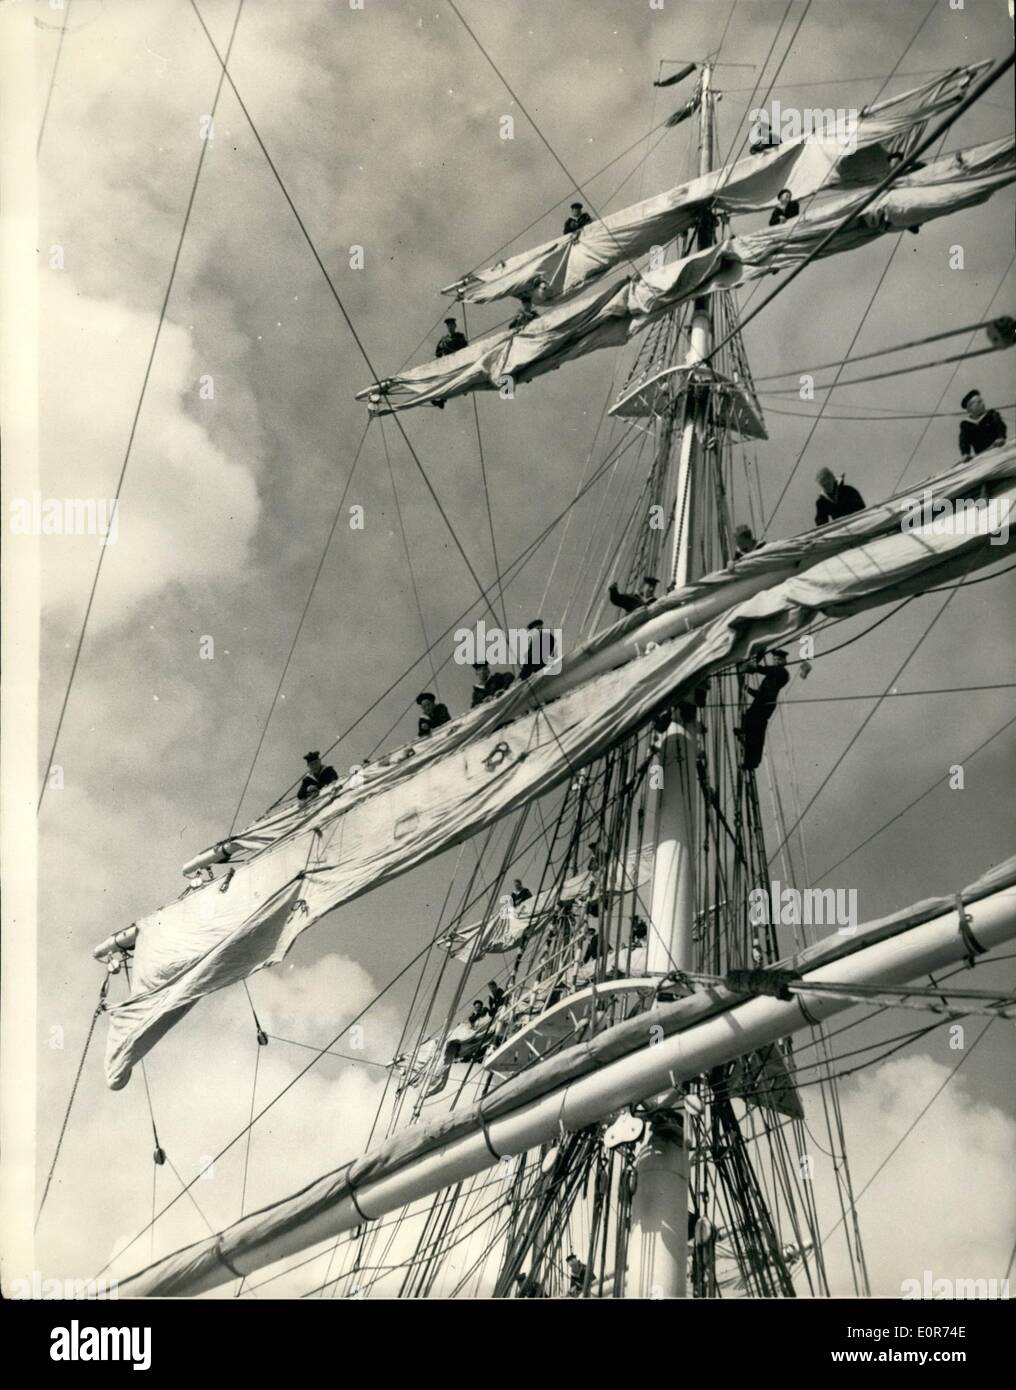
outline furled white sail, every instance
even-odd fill
[[[818,613],[847,614],[915,592],[1001,558],[1003,535],[990,535],[987,522],[1007,514],[1016,493],[1016,448],[1009,446],[955,467],[927,487],[936,499],[978,496],[982,488],[995,508],[976,512],[981,522],[943,526],[941,517],[920,525],[900,525],[913,511],[913,498],[903,496],[792,541],[766,547],[734,566],[627,618],[583,647],[557,674],[541,674],[414,747],[401,749],[359,785],[306,812],[298,827],[223,878],[188,892],[182,899],[138,923],[132,997],[110,1009],[106,1077],[114,1090],[125,1084],[136,1061],[203,996],[281,959],[300,933],[332,909],[425,861],[551,789],[669,704],[709,673],[748,657],[810,624]]]
[[[469,275],[444,291],[476,304],[513,296],[530,295],[536,303],[549,303],[576,292],[612,268],[631,261],[690,228],[706,205],[725,213],[751,212],[775,205],[778,191],[788,187],[796,200],[823,190],[879,182],[890,170],[886,147],[930,118],[944,112],[962,97],[974,75],[987,64],[979,64],[955,70],[887,101],[859,119],[846,111],[825,112],[820,134],[799,135],[762,154],[752,155],[594,221],[575,234],[565,234]]]
[[[810,995],[807,1013],[799,1000],[746,998],[724,985],[703,990],[630,1019],[554,1055],[494,1089],[477,1102],[433,1121],[397,1132],[370,1153],[343,1164],[301,1190],[241,1218],[226,1229],[160,1259],[119,1284],[121,1297],[198,1295],[356,1227],[493,1165],[500,1155],[516,1154],[592,1123],[621,1108],[849,1007],[851,1001]],[[861,928],[855,937],[831,936],[782,963],[809,980],[879,977],[888,983],[901,983],[1011,940],[1016,930],[1016,858],[1010,858],[965,887],[960,898],[968,920],[958,917],[956,896],[930,898]],[[656,1045],[647,1045],[650,1020]]]
[[[741,237],[730,238],[658,269],[621,282],[600,285],[548,310],[518,330],[504,329],[484,335],[457,352],[411,368],[357,393],[373,413],[382,415],[477,390],[502,390],[533,379],[591,351],[623,345],[661,316],[691,298],[734,287],[766,274],[799,265],[870,194],[870,188],[836,197],[786,223]],[[901,227],[914,227],[979,203],[1016,178],[1016,141],[1007,137],[944,156],[902,180],[875,200],[852,224],[834,237],[821,253],[823,257],[851,249]]]

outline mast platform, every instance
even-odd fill
[[[587,987],[561,1000],[546,1011],[530,1021],[484,1058],[482,1066],[500,1079],[507,1079],[553,1052],[578,1041],[590,1024],[616,1023],[631,1016],[656,995],[661,976],[643,976],[612,981]]]
[[[761,407],[753,391],[745,382],[736,380],[710,367],[704,367],[697,363],[685,363],[665,367],[655,372],[624,392],[607,412],[612,417],[631,418],[647,417],[664,414],[680,391],[697,381],[706,383],[726,401],[724,421],[729,432],[743,439],[767,440],[768,436]]]

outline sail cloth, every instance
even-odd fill
[[[237,1266],[255,1268],[334,1236],[338,1227],[325,1216],[347,1201],[351,1206],[358,1188],[394,1174],[452,1144],[474,1135],[495,1121],[623,1057],[642,1051],[646,1046],[645,1016],[638,1016],[542,1060],[474,1103],[429,1123],[410,1126],[391,1136],[374,1150],[339,1167],[302,1189],[236,1221],[228,1229],[167,1255],[119,1284],[120,1297],[186,1297],[205,1292],[235,1277]],[[797,971],[813,970],[903,933],[956,909],[956,898],[943,896],[922,901],[861,928],[854,937],[832,936],[779,964]],[[654,1009],[653,1020],[668,1038],[744,1002],[744,996],[719,985]],[[1016,886],[1016,856],[997,866],[961,892],[967,905]],[[350,1225],[359,1218],[352,1210]]]
[[[455,353],[422,364],[357,393],[372,413],[381,415],[477,390],[502,389],[506,382],[517,384],[558,368],[564,363],[601,348],[622,346],[664,314],[691,298],[735,287],[760,276],[799,265],[870,193],[871,188],[835,197],[790,221],[743,237],[732,237],[665,266],[621,282],[600,285],[549,309],[517,331],[507,328],[489,333]],[[945,156],[907,177],[881,195],[823,249],[822,257],[849,250],[898,228],[914,226],[985,201],[1000,188],[1016,180],[1016,140],[1006,137]]]
[[[889,100],[852,122],[850,112],[823,111],[822,138],[803,134],[759,155],[752,155],[613,213],[583,228],[580,233],[563,235],[469,275],[446,290],[471,303],[485,303],[512,296],[529,295],[536,302],[548,303],[577,292],[615,266],[624,265],[689,229],[707,206],[721,213],[747,213],[775,205],[778,192],[786,186],[798,201],[821,190],[859,184],[876,185],[889,171],[886,146],[956,104],[984,63],[957,69]],[[697,94],[674,117],[686,118],[697,106]]]
[[[112,1089],[126,1085],[132,1067],[177,1020],[205,995],[282,959],[299,934],[329,911],[422,863],[560,784],[717,669],[744,660],[809,625],[818,614],[846,615],[908,595],[1002,558],[1004,549],[985,527],[941,526],[941,519],[901,530],[902,499],[847,519],[856,528],[824,527],[809,547],[799,538],[789,576],[774,584],[763,557],[750,569],[700,586],[698,603],[666,603],[617,624],[605,640],[589,645],[560,676],[534,677],[452,729],[432,736],[418,756],[410,748],[371,782],[310,813],[302,827],[220,881],[213,881],[138,923],[132,996],[110,1010],[105,1074]],[[1016,491],[1016,446],[955,466],[935,496],[967,496],[981,484],[1000,507],[1011,507]],[[810,548],[812,565],[799,572]],[[866,524],[872,538],[858,544]]]
[[[585,870],[515,906],[508,897],[490,918],[461,927],[455,927],[438,939],[438,944],[459,961],[468,962],[490,954],[502,954],[515,948],[529,929],[542,923],[562,904],[586,899],[595,886],[598,892],[598,874]],[[608,893],[622,893],[640,890],[652,880],[654,847],[643,847],[642,851],[632,851],[622,860],[615,861],[612,872],[607,873],[604,886]]]

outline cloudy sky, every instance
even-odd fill
[[[346,499],[366,509],[362,532],[340,522],[246,791],[248,774],[366,418],[352,395],[372,378],[229,86],[219,102],[127,468],[116,544],[108,549],[56,757],[65,785],[45,799],[40,832],[38,1162],[46,1170],[101,978],[89,954],[95,942],[178,894],[183,860],[275,799],[299,772],[305,749],[332,744],[426,648],[379,427],[371,427]],[[685,178],[691,156],[689,127],[643,141],[682,97],[651,87],[661,58],[693,59],[718,46],[729,0],[559,0],[459,6],[561,162],[557,163],[444,0],[367,0],[359,11],[338,0],[245,0],[229,69],[372,361],[382,373],[429,356],[444,303],[437,290],[471,268],[555,234],[576,182],[601,213]],[[72,0],[42,139],[39,166],[41,489],[45,496],[111,496],[120,471],[218,82],[219,64],[186,0]],[[858,890],[861,919],[967,884],[1011,849],[1013,728],[967,760],[1012,714],[1011,689],[887,699],[808,812],[805,847],[813,881]],[[809,269],[745,330],[758,376],[841,358],[864,316],[854,354],[1013,311],[1011,189],[985,206]],[[860,1204],[875,1285],[886,1294],[928,1266],[945,1275],[1001,1276],[1013,1236],[1011,1034],[997,1024]],[[926,0],[850,0],[794,1],[782,30],[785,0],[739,0],[721,54],[718,75],[721,150],[741,141],[750,88],[779,30],[764,80],[784,105],[857,106],[951,65],[999,54],[1012,39],[1005,0],[968,0],[960,12]],[[970,384],[999,406],[1015,400],[1010,362],[1003,355],[836,391],[770,531],[788,535],[812,525],[813,473],[828,464],[873,500],[954,461],[955,411]],[[339,911],[301,939],[285,966],[250,982],[258,1013],[275,1035],[317,1045],[334,1036],[431,936],[455,855]],[[120,1272],[236,1218],[246,1157],[246,1209],[281,1195],[358,1150],[369,1129],[384,1072],[325,1057],[220,1166],[117,1266]],[[498,555],[503,567],[570,501],[584,472],[604,399],[629,362],[605,351],[521,389],[514,403],[477,399]],[[116,1096],[104,1088],[99,1043],[90,1055],[40,1234],[40,1267],[83,1278],[152,1214],[151,1127],[141,1077]],[[896,673],[944,600],[922,598],[865,640],[823,661],[787,698],[948,689],[1012,681],[1012,575],[957,593],[898,678]],[[205,1001],[155,1051],[147,1071],[160,1141],[185,1180],[248,1121],[255,1052],[249,1006],[239,988]],[[842,1087],[855,1186],[863,1186],[957,1060],[944,1030]],[[471,400],[402,417],[452,527],[485,584],[495,574]],[[475,586],[396,429],[386,436],[426,634],[441,633],[475,596]],[[597,489],[575,511],[556,564],[557,532],[506,591],[509,618],[523,624],[537,611],[564,629],[574,642],[593,587],[603,493]],[[49,538],[42,548],[41,775],[99,550],[94,539]],[[786,709],[800,804],[808,803],[873,706],[863,698]],[[750,455],[770,509],[804,444],[816,406],[766,394],[770,439]],[[430,672],[420,664],[334,752],[341,769],[413,733],[412,698]],[[946,151],[1010,133],[1012,92],[1005,81],[948,132]],[[365,1018],[365,1056],[388,1058],[414,982],[412,974]],[[36,4],[38,122],[47,103],[63,15]],[[312,1054],[277,1042],[259,1053],[258,1102],[278,1092]],[[936,790],[827,878],[826,871],[960,761],[966,788]],[[214,40],[224,51],[236,12],[235,0],[198,0]],[[467,705],[471,673],[448,667],[439,691],[453,709]],[[629,460],[613,479],[605,513],[620,509],[641,478]],[[909,1013],[857,1028],[849,1038],[871,1041],[911,1026]],[[891,1211],[914,1233],[913,1259],[886,1237]],[[471,332],[504,317],[494,305],[468,314]],[[159,1206],[178,1190],[168,1166],[157,1173]],[[1007,985],[1013,968],[1003,963],[972,983]],[[790,774],[781,730],[772,743],[777,772]],[[514,140],[498,138],[502,116],[514,116]],[[933,350],[943,357],[966,346],[964,336]]]

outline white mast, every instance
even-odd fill
[[[693,928],[696,904],[695,853],[696,836],[695,767],[697,740],[696,731],[672,720],[660,751],[659,770],[663,776],[656,803],[656,848],[647,967],[651,971],[694,970]],[[661,1109],[650,1121],[649,1132],[636,1161],[637,1184],[632,1209],[629,1281],[634,1296],[658,1298],[685,1297],[687,1257],[688,1171],[682,1119],[673,1109]],[[696,492],[701,486],[702,436],[690,380],[685,389],[685,414],[676,484],[674,544],[670,578],[680,587],[696,578],[695,523]],[[712,168],[712,111],[710,89],[711,65],[706,61],[701,71],[699,174],[706,175]],[[711,348],[712,322],[708,296],[695,301],[688,364],[703,360]],[[713,244],[712,220],[708,217],[698,231],[699,248]]]

